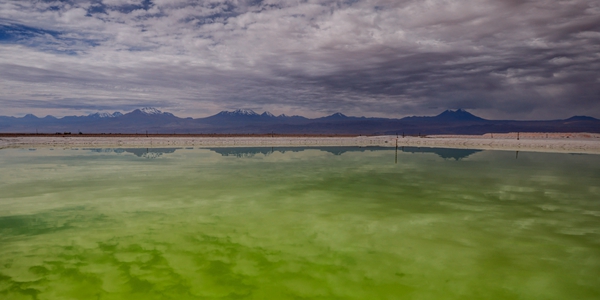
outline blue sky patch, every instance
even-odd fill
[[[53,52],[74,55],[79,51],[83,50],[89,47],[94,47],[99,45],[98,41],[83,38],[65,37],[65,33],[57,31],[32,27],[20,24],[0,24],[0,43],[5,44],[18,44],[23,45],[47,52]]]
[[[40,29],[18,24],[0,24],[0,41],[5,42],[16,42],[30,39],[41,36],[48,35],[55,37],[55,38],[59,36],[59,32],[55,31]]]

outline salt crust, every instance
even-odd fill
[[[89,137],[67,136],[36,136],[4,137],[0,138],[0,148],[45,148],[49,147],[78,148],[118,147],[141,148],[167,147],[303,147],[348,146],[366,147],[371,146],[394,147],[427,147],[492,150],[579,153],[600,154],[600,134],[587,133],[506,133],[504,134],[466,135],[434,135],[422,137],[382,136],[332,137],[183,137],[179,136],[167,137]]]

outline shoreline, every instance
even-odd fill
[[[115,148],[123,147],[134,148],[197,147],[201,148],[212,147],[324,147],[347,146],[365,147],[374,146],[395,148],[397,143],[397,147],[421,147],[490,150],[544,152],[595,154],[600,154],[600,134],[580,133],[520,133],[518,140],[515,132],[505,134],[488,134],[476,136],[452,135],[435,135],[423,137],[381,136],[236,136],[182,136],[178,135],[144,136],[51,136],[28,135],[0,136],[0,149],[9,148],[37,148],[68,147]]]

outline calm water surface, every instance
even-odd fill
[[[407,148],[397,154],[393,149],[359,148],[286,149],[280,148],[213,149],[0,149],[0,299],[598,299],[600,295],[600,156],[514,152]]]

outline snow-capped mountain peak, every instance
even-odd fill
[[[277,117],[271,113],[267,111],[266,111],[262,114],[261,115],[261,116],[270,117]]]
[[[151,107],[145,107],[140,109],[141,112],[147,115],[158,115],[163,114],[163,112],[155,108]]]
[[[331,118],[347,118],[347,116],[339,112],[333,114],[327,117]]]
[[[97,118],[112,118],[122,116],[123,114],[119,112],[110,113],[106,112],[98,112],[90,114],[89,113],[88,117]]]
[[[136,109],[133,111],[126,114],[127,115],[133,114],[134,115],[150,117],[154,118],[155,117],[173,117],[175,116],[171,113],[167,112],[162,112],[162,111],[152,107],[142,107],[144,108]]]
[[[295,118],[306,119],[305,117],[297,115],[291,115],[281,114],[276,117],[278,118],[284,119],[289,118]]]
[[[239,115],[244,115],[251,116],[258,115],[257,113],[250,109],[238,109],[234,111],[233,110],[232,114]]]
[[[89,114],[88,117],[99,118],[112,118],[113,116],[112,114],[104,112],[95,112],[97,113]]]

